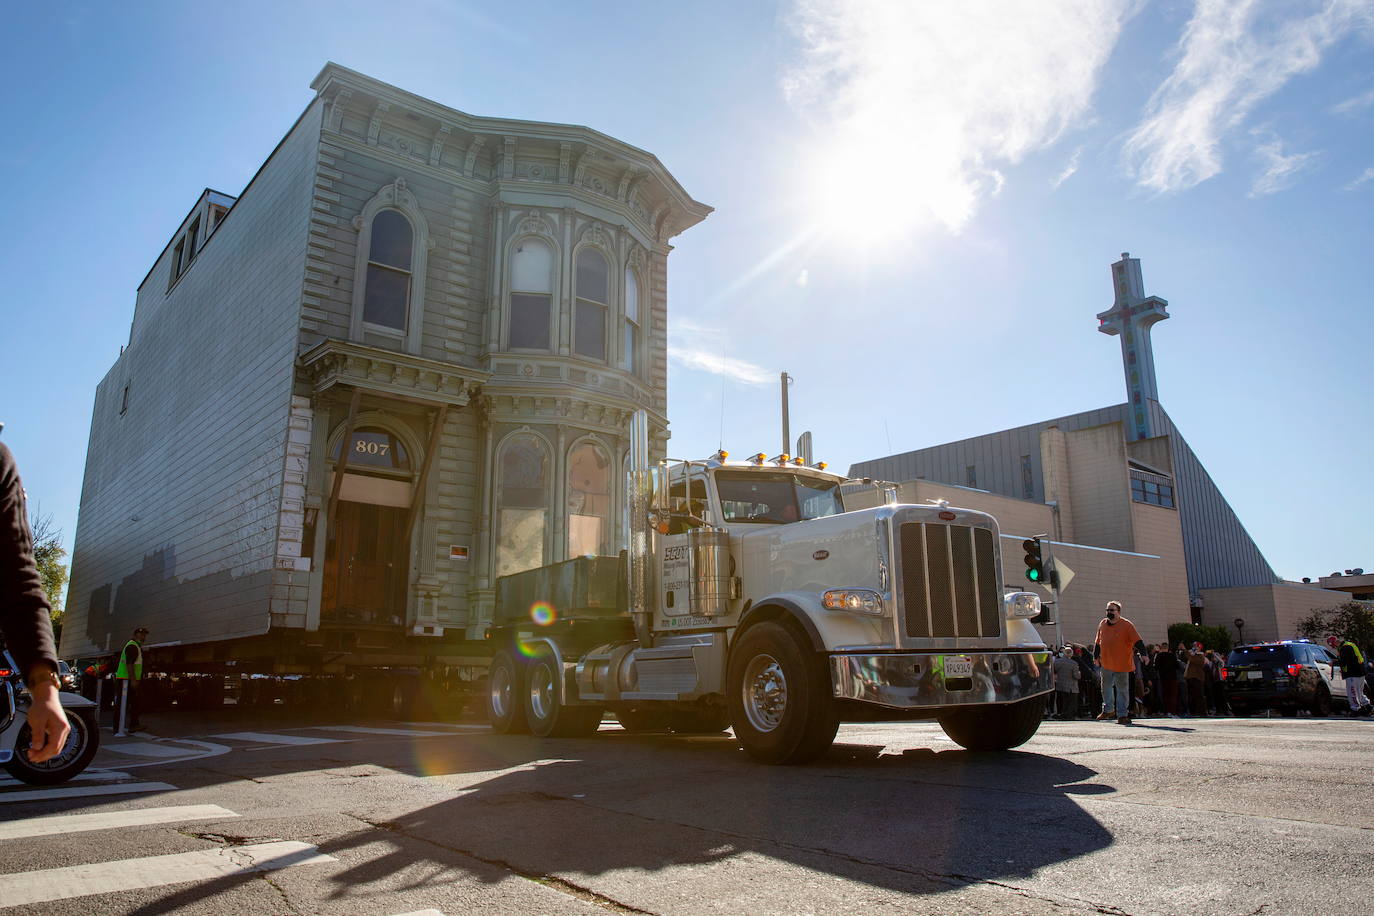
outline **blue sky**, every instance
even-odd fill
[[[671,453],[778,451],[778,373],[791,373],[792,432],[813,431],[817,456],[839,466],[1125,400],[1118,341],[1097,333],[1094,315],[1111,304],[1110,264],[1125,250],[1142,259],[1147,293],[1169,299],[1172,318],[1153,330],[1161,400],[1277,571],[1292,579],[1374,564],[1370,519],[1371,315],[1367,282],[1374,193],[1374,0],[1137,2],[799,0],[741,3],[429,3],[54,3],[11,10],[0,69],[7,90],[0,98],[4,276],[0,413],[31,497],[73,538],[94,390],[127,339],[135,289],[203,186],[237,194],[311,98],[308,82],[329,59],[472,114],[585,124],[653,152],[714,215],[676,240],[669,266]]]

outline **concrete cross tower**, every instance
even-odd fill
[[[1150,333],[1151,326],[1169,317],[1166,300],[1153,296],[1145,297],[1139,258],[1129,258],[1129,253],[1123,252],[1120,260],[1112,265],[1115,300],[1111,308],[1097,315],[1100,332],[1110,335],[1120,335],[1122,355],[1135,440],[1154,437],[1155,432],[1147,401],[1158,401],[1158,396]]]

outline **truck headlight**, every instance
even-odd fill
[[[823,592],[822,605],[829,610],[880,616],[885,613],[885,604],[881,593],[868,589],[837,589]]]
[[[1006,619],[1029,618],[1037,616],[1041,611],[1041,600],[1038,595],[1028,592],[1014,592],[1004,595],[1004,607]]]

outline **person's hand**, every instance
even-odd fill
[[[60,703],[58,684],[54,680],[45,678],[37,682],[30,689],[33,701],[28,712],[27,720],[31,733],[28,759],[33,763],[42,763],[56,756],[65,745],[70,732],[70,727]]]

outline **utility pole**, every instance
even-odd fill
[[[782,431],[782,449],[781,454],[789,454],[790,446],[790,430],[788,396],[788,386],[793,380],[786,371],[782,371],[780,379],[781,397]]]

